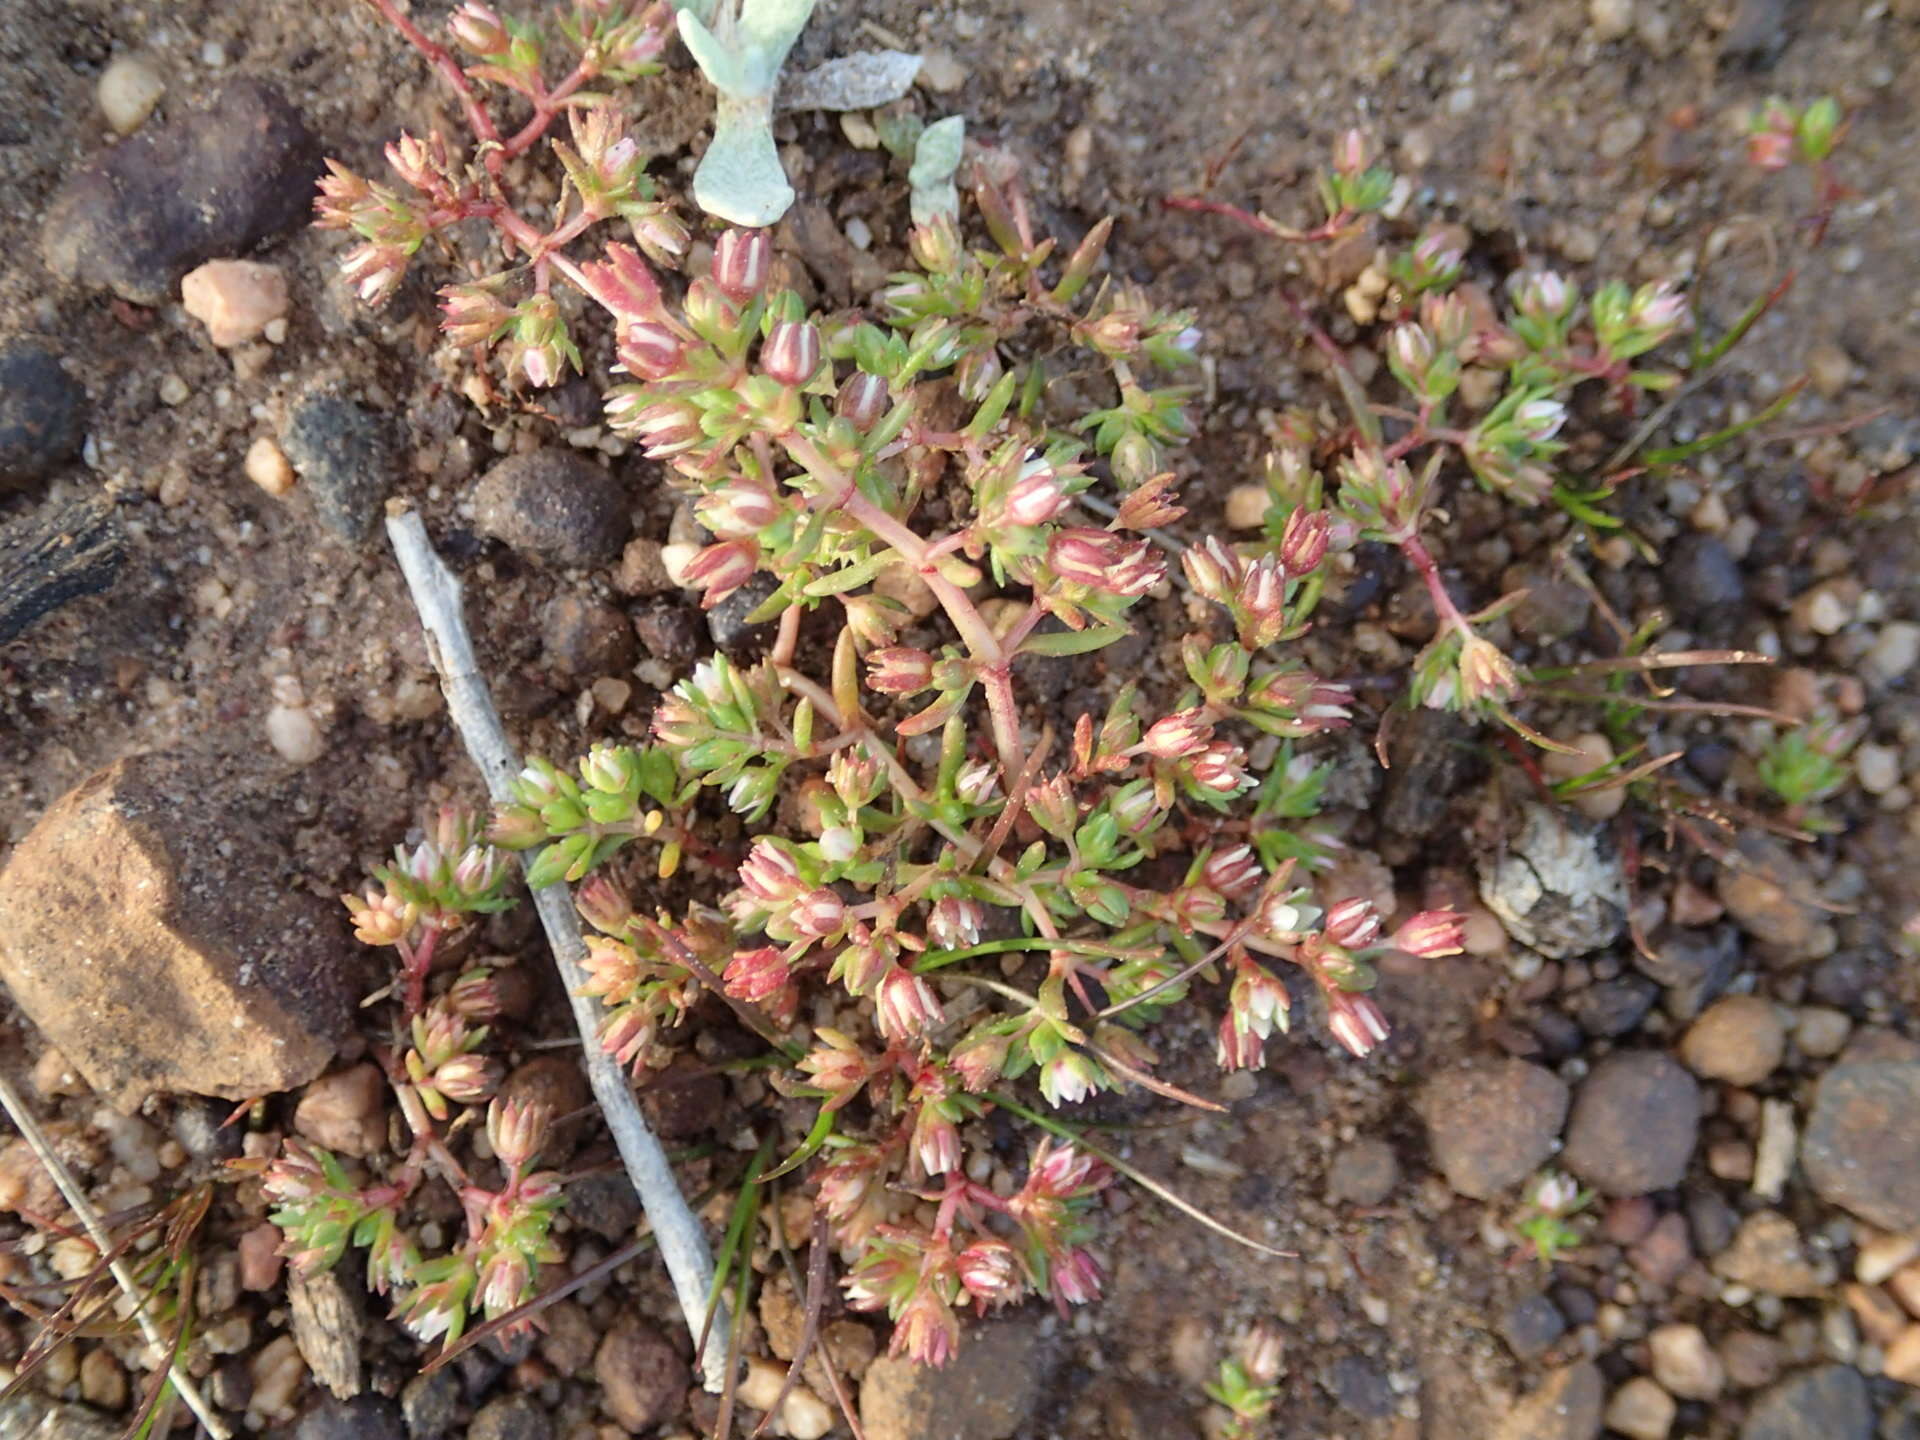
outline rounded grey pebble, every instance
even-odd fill
[[[484,474],[473,494],[474,515],[481,532],[536,560],[561,567],[588,567],[617,559],[631,529],[625,491],[606,470],[568,449],[546,448],[504,460]]]
[[[53,350],[32,339],[17,339],[0,346],[0,494],[23,489],[72,459],[81,449],[87,416],[87,395],[81,384],[66,372]]]
[[[526,1395],[511,1395],[491,1401],[477,1412],[467,1432],[467,1440],[551,1440],[554,1433],[552,1420],[538,1402]]]

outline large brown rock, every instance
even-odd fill
[[[15,849],[0,877],[0,973],[21,1008],[101,1094],[128,1111],[154,1090],[242,1099],[299,1086],[322,1072],[351,1021],[353,995],[350,940],[335,907],[291,888],[283,847],[220,787],[220,772],[203,761],[165,753],[127,758],[94,775],[56,802]]]
[[[1817,1086],[1800,1151],[1805,1172],[1814,1189],[1825,1199],[1882,1228],[1899,1233],[1920,1229],[1920,1129],[1915,1118],[1920,1112],[1920,1063],[1904,1059],[1841,1063],[1828,1071]]]
[[[940,1368],[918,1365],[905,1357],[883,1356],[872,1362],[861,1386],[859,1402],[861,1422],[869,1440],[1008,1440],[1030,1419],[1041,1393],[1051,1357],[1033,1317],[1012,1317],[968,1328],[952,1361]]]

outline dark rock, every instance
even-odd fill
[[[634,628],[623,610],[604,601],[568,592],[555,596],[542,610],[541,622],[544,660],[562,671],[584,680],[628,672],[637,658]]]
[[[552,1418],[536,1399],[523,1393],[491,1400],[476,1413],[467,1431],[467,1440],[552,1440],[554,1430]]]
[[[1688,745],[1685,751],[1685,764],[1708,788],[1717,789],[1728,778],[1737,755],[1737,749],[1723,741],[1708,739]]]
[[[274,87],[245,77],[226,84],[201,109],[148,125],[86,164],[63,184],[48,206],[42,225],[42,250],[50,271],[89,289],[107,289],[138,305],[165,304],[182,275],[208,259],[237,256],[308,218],[320,165],[319,151],[300,114]]]
[[[1050,1348],[1042,1338],[1038,1321],[1029,1314],[968,1328],[952,1361],[941,1369],[919,1365],[904,1357],[880,1356],[869,1366],[860,1388],[859,1404],[862,1426],[869,1440],[1009,1440],[1035,1415],[1051,1360]]]
[[[1390,1195],[1399,1179],[1398,1163],[1392,1147],[1384,1141],[1372,1138],[1363,1138],[1344,1148],[1336,1155],[1329,1169],[1327,1181],[1328,1198],[1335,1202],[1366,1206],[1379,1205]]]
[[[362,1394],[347,1400],[331,1400],[323,1403],[303,1416],[293,1431],[294,1440],[407,1440],[408,1430],[403,1421],[401,1406],[385,1396]]]
[[[1479,884],[1482,898],[1516,941],[1553,959],[1585,955],[1611,944],[1623,930],[1626,916],[1625,872],[1607,831],[1563,809],[1530,800],[1523,807],[1517,833],[1482,861]]]
[[[1738,932],[1731,926],[1722,926],[1708,932],[1676,931],[1654,942],[1655,956],[1650,958],[1634,948],[1631,961],[1636,968],[1667,990],[1665,1008],[1676,1020],[1690,1020],[1725,989],[1738,967],[1741,952]]]
[[[1643,976],[1630,975],[1596,984],[1576,992],[1565,1001],[1566,1009],[1588,1035],[1600,1038],[1616,1038],[1635,1030],[1653,1006],[1659,994],[1658,986]]]
[[[681,1411],[690,1376],[686,1361],[659,1331],[636,1315],[627,1314],[607,1333],[594,1354],[594,1374],[602,1388],[601,1407],[619,1425],[636,1435],[668,1420]]]
[[[1702,1190],[1689,1195],[1687,1199],[1687,1214],[1693,1247],[1701,1256],[1712,1257],[1723,1251],[1732,1240],[1737,1222],[1735,1214],[1724,1198],[1713,1190]]]
[[[1587,592],[1573,582],[1557,578],[1549,570],[1517,567],[1506,575],[1503,588],[1507,591],[1526,590],[1526,597],[1511,614],[1515,632],[1538,642],[1549,643],[1575,635],[1585,628],[1591,613],[1592,602]]]
[[[724,1077],[705,1064],[689,1056],[676,1056],[666,1067],[652,1075],[638,1094],[640,1106],[658,1135],[668,1139],[689,1139],[713,1129],[721,1120],[727,1105],[727,1085]]]
[[[1331,1366],[1327,1386],[1343,1409],[1364,1419],[1384,1419],[1394,1412],[1394,1395],[1385,1373],[1378,1363],[1364,1356],[1346,1355],[1335,1360]]]
[[[118,576],[126,556],[126,537],[110,501],[92,496],[57,508],[46,507],[0,529],[0,644],[12,640],[37,621],[71,601],[106,590]]]
[[[1582,1361],[1551,1372],[1538,1388],[1517,1402],[1495,1434],[1497,1440],[1594,1440],[1600,1431],[1605,1391],[1604,1379],[1595,1364]]]
[[[1550,1072],[1515,1058],[1502,1061],[1465,1063],[1441,1073],[1428,1084],[1419,1102],[1436,1163],[1454,1190],[1471,1198],[1488,1199],[1522,1181],[1547,1159],[1568,1110],[1567,1086]]]
[[[623,1170],[617,1169],[585,1174],[567,1184],[567,1214],[572,1224],[611,1241],[622,1242],[630,1239],[641,1214],[641,1206],[631,1183]]]
[[[773,620],[749,623],[747,617],[772,597],[779,586],[773,576],[762,572],[754,575],[748,582],[705,612],[708,634],[713,647],[730,652],[747,647],[762,637],[772,635]]]
[[[1554,1061],[1565,1059],[1579,1052],[1586,1044],[1586,1036],[1573,1018],[1558,1010],[1541,1010],[1526,1017],[1526,1022],[1537,1044],[1539,1057]]]
[[[474,490],[473,503],[479,530],[521,552],[554,566],[583,567],[607,563],[618,557],[631,527],[626,492],[608,472],[569,449],[546,448],[505,460],[486,472]]]
[[[1739,565],[1724,542],[1711,535],[1689,531],[1670,544],[1659,572],[1666,596],[1676,612],[1703,633],[1726,630],[1738,616],[1746,592]]]
[[[1485,768],[1470,724],[1447,712],[1421,709],[1402,717],[1390,739],[1391,768],[1387,772],[1381,822],[1390,833],[1409,839],[1424,839],[1440,825],[1452,796]]]
[[[674,665],[684,664],[700,654],[703,641],[702,626],[696,613],[681,605],[670,603],[654,603],[636,612],[632,623],[641,643],[652,657]]]
[[[1699,1089],[1694,1077],[1663,1052],[1639,1051],[1615,1054],[1599,1064],[1581,1085],[1573,1103],[1562,1162],[1571,1173],[1609,1195],[1635,1196],[1677,1185],[1684,1175],[1699,1131]]]
[[[400,1403],[410,1440],[441,1440],[455,1433],[463,1401],[459,1373],[449,1365],[433,1372],[418,1374],[401,1391]]]
[[[154,1090],[247,1099],[297,1087],[319,1075],[350,1026],[359,989],[356,963],[338,909],[286,883],[294,864],[282,831],[233,792],[225,759],[163,753],[137,754],[96,773],[56,802],[14,849],[0,878],[0,970],[18,1004],[102,1096],[129,1110]],[[85,936],[87,964],[74,963],[76,936]]]
[[[1720,38],[1719,55],[1722,61],[1731,65],[1760,69],[1770,68],[1785,49],[1792,35],[1787,25],[1792,7],[1792,0],[1739,0],[1730,22]]]
[[[1553,1345],[1567,1329],[1566,1319],[1553,1301],[1543,1294],[1536,1293],[1523,1297],[1508,1308],[1500,1323],[1500,1331],[1510,1350],[1521,1360],[1534,1360]]]
[[[1845,1365],[1828,1365],[1794,1375],[1761,1395],[1740,1431],[1740,1440],[1870,1440],[1874,1432],[1874,1418],[1865,1380],[1857,1370]]]
[[[1630,1248],[1629,1258],[1636,1271],[1653,1286],[1663,1288],[1670,1287],[1693,1259],[1686,1218],[1676,1211],[1660,1217],[1647,1234]]]
[[[360,542],[371,532],[395,480],[396,444],[388,421],[336,391],[318,388],[293,402],[280,435],[281,448],[297,471],[322,526],[345,541]]]
[[[1570,1326],[1578,1326],[1592,1323],[1598,1314],[1598,1302],[1592,1291],[1581,1286],[1563,1282],[1554,1286],[1551,1292],[1551,1298]]]
[[[1809,979],[1809,990],[1814,998],[1829,1006],[1845,1010],[1853,1010],[1863,1005],[1867,992],[1883,980],[1883,974],[1870,958],[1855,951],[1842,951],[1826,958],[1816,966]]]
[[[87,416],[87,396],[83,387],[62,368],[57,354],[35,340],[20,338],[0,344],[0,494],[23,489],[73,458],[82,446]]]
[[[1920,1229],[1920,1124],[1920,1062],[1908,1061],[1844,1062],[1827,1071],[1817,1087],[1799,1153],[1810,1184],[1823,1198],[1882,1228],[1896,1233]]]
[[[237,1124],[230,1127],[224,1123],[232,1110],[233,1106],[191,1097],[182,1097],[173,1110],[172,1131],[175,1139],[192,1159],[209,1161],[232,1159],[241,1153],[245,1127]]]
[[[1069,1433],[1099,1434],[1105,1440],[1201,1440],[1201,1433],[1195,1423],[1190,1398],[1180,1391],[1148,1386],[1136,1376],[1108,1375],[1087,1391],[1075,1416],[1086,1418]]]

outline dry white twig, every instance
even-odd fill
[[[97,1250],[103,1257],[112,1252],[113,1242],[81,1186],[52,1147],[45,1134],[10,1081],[0,1075],[0,1102],[80,1221]],[[159,1354],[170,1354],[173,1346],[147,1311],[147,1299],[123,1259],[117,1256],[107,1263],[110,1275],[134,1307],[133,1316],[148,1344]],[[231,1440],[231,1432],[201,1394],[191,1377],[175,1364],[169,1363],[168,1373],[174,1388],[213,1440]]]
[[[706,1322],[714,1268],[705,1232],[682,1196],[663,1149],[638,1109],[622,1068],[597,1043],[598,1016],[593,999],[584,994],[586,953],[569,888],[562,882],[534,891],[534,899],[581,1034],[589,1080],[654,1232],[688,1326],[697,1345],[705,1329],[704,1382],[714,1394],[725,1388],[730,1322],[724,1303],[717,1303],[710,1328]],[[521,763],[505,733],[474,654],[464,620],[460,583],[435,552],[417,513],[389,516],[387,530],[427,636],[430,655],[440,676],[453,721],[495,801],[508,802]]]

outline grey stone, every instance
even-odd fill
[[[1675,540],[1669,547],[1658,574],[1669,601],[1690,625],[1711,624],[1715,617],[1736,614],[1745,597],[1744,583],[1738,563],[1725,543],[1711,535],[1691,531]]]
[[[475,488],[473,499],[475,516],[482,532],[533,558],[555,566],[584,567],[607,563],[618,557],[631,528],[627,497],[618,482],[604,469],[568,449],[546,448],[505,460],[490,469]]]
[[[1836,1364],[1798,1373],[1782,1381],[1758,1399],[1740,1432],[1740,1440],[1872,1440],[1874,1420],[1865,1379],[1851,1367]]]
[[[24,488],[75,457],[83,443],[87,414],[87,397],[83,386],[63,369],[56,353],[38,341],[22,338],[0,344],[0,495]]]
[[[1549,1071],[1517,1059],[1467,1063],[1446,1070],[1429,1083],[1419,1102],[1436,1163],[1457,1193],[1486,1200],[1519,1183],[1548,1158],[1568,1109],[1568,1087]]]
[[[1009,1440],[1034,1415],[1052,1358],[1034,1317],[1025,1315],[968,1328],[952,1361],[943,1368],[922,1367],[903,1357],[881,1356],[870,1364],[860,1388],[860,1418],[869,1440]]]
[[[1566,1330],[1566,1319],[1547,1295],[1535,1293],[1523,1297],[1508,1308],[1500,1323],[1500,1331],[1510,1350],[1521,1360],[1534,1360],[1554,1344]]]
[[[778,590],[778,582],[769,574],[757,573],[740,588],[727,596],[705,612],[709,637],[716,649],[735,651],[747,646],[760,636],[772,634],[772,619],[750,623],[747,618]]]
[[[309,214],[320,164],[319,148],[299,112],[274,88],[250,77],[223,85],[203,107],[143,128],[82,166],[53,196],[42,223],[42,253],[53,274],[91,289],[109,290],[136,304],[155,306],[169,301],[181,276],[208,259],[241,255],[268,238],[301,223]]]
[[[1627,896],[1624,870],[1606,831],[1561,809],[1531,801],[1524,808],[1517,834],[1481,864],[1480,895],[1516,941],[1553,959],[1585,955],[1613,943],[1625,926]]]
[[[553,1421],[545,1409],[531,1396],[520,1394],[498,1398],[489,1402],[476,1413],[467,1432],[467,1440],[552,1440],[554,1433]]]
[[[1580,1086],[1573,1103],[1562,1162],[1575,1175],[1608,1195],[1633,1196],[1677,1185],[1683,1177],[1697,1137],[1699,1120],[1699,1088],[1692,1076],[1663,1052],[1636,1051],[1617,1054],[1600,1063]]]
[[[386,420],[332,389],[318,389],[293,402],[280,436],[281,447],[298,473],[322,526],[345,541],[359,542],[371,532],[395,480],[396,448],[393,432]]]
[[[1823,1198],[1886,1230],[1901,1232],[1920,1229],[1920,1124],[1920,1063],[1908,1059],[1842,1063],[1827,1071],[1817,1087],[1800,1148],[1801,1160],[1810,1183]]]
[[[401,1407],[388,1397],[364,1393],[349,1400],[333,1400],[323,1403],[303,1416],[293,1431],[293,1440],[408,1440],[408,1432],[403,1420]]]

